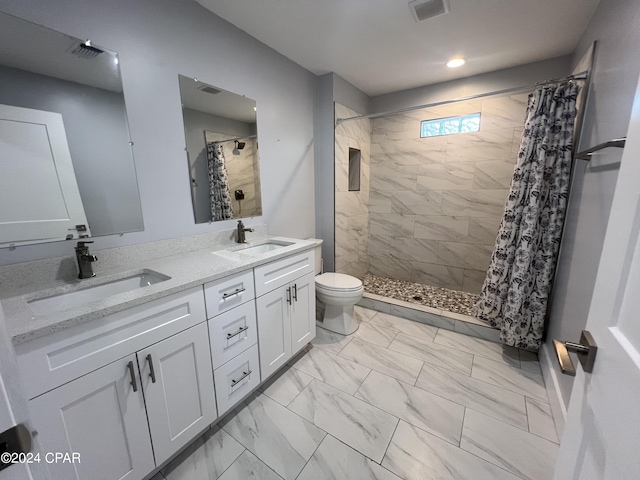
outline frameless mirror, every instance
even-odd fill
[[[72,37],[0,12],[0,247],[130,232],[143,230],[143,221],[117,54],[89,41]]]
[[[186,145],[195,221],[199,223],[262,215],[257,134],[256,102],[252,99],[223,90],[194,79],[179,75],[179,81],[183,112]]]

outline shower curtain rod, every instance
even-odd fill
[[[556,79],[552,79],[537,83],[534,85],[529,85],[499,90],[455,99],[447,100],[395,110],[372,114],[336,119],[336,126],[346,121],[362,119],[374,119],[408,112],[421,109],[435,107],[462,101],[467,101],[490,96],[517,92],[522,91],[530,90],[537,87],[561,82],[571,80],[586,80],[588,72],[584,71],[573,75],[570,75]]]
[[[257,135],[251,135],[253,136],[248,136],[238,137],[226,140],[210,142],[211,143],[215,144],[219,144],[224,143],[237,141],[243,139],[252,139],[257,138]]]

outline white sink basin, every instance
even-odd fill
[[[106,298],[115,295],[131,291],[171,279],[167,276],[154,271],[145,271],[145,272],[109,282],[79,289],[70,292],[34,300],[28,301],[30,308],[37,314],[44,314],[57,312],[80,306],[89,302]]]
[[[292,242],[276,241],[272,240],[253,246],[236,250],[237,253],[245,254],[255,256],[274,251],[279,249],[293,244]]]

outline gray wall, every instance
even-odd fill
[[[354,86],[334,73],[328,73],[317,78],[316,112],[315,124],[316,138],[315,182],[316,196],[316,236],[323,239],[322,252],[325,271],[335,272],[335,191],[335,158],[334,149],[335,131],[334,102],[339,103],[348,107],[362,115],[368,112],[369,97]]]
[[[314,167],[314,107],[317,77],[191,0],[141,0],[133,2],[122,0],[57,0],[45,2],[34,0],[0,0],[0,10],[80,38],[90,38],[96,43],[119,53],[125,95],[132,139],[145,227],[144,232],[96,238],[95,249],[99,249],[231,229],[236,222],[229,221],[195,225],[192,211],[189,175],[185,165],[184,140],[178,74],[199,78],[208,83],[255,99],[260,110],[260,143],[263,215],[257,222],[267,223],[272,234],[306,238],[315,234]],[[72,246],[65,242],[0,250],[0,265],[70,254]]]
[[[582,330],[586,324],[600,256],[619,169],[620,151],[610,150],[590,162],[578,161],[575,170],[563,241],[561,249],[546,341],[548,351],[553,352],[552,338],[578,342]],[[586,110],[583,134],[578,149],[584,149],[608,140],[626,135],[640,68],[640,58],[637,52],[640,41],[640,2],[629,0],[602,0],[575,51],[573,60],[576,65],[595,40],[599,41],[593,80]],[[564,403],[568,405],[574,378],[560,374],[558,365],[553,362],[559,382]]]
[[[80,193],[90,227],[93,235],[101,235],[143,230],[143,225],[135,169],[132,156],[123,94],[7,67],[0,65],[0,103],[27,108],[54,112],[62,114],[69,147]]]
[[[542,81],[567,75],[570,71],[571,56],[565,56],[552,59],[465,78],[383,95],[371,98],[370,113],[392,111],[408,107],[461,98],[473,95],[491,92],[498,90],[531,85],[538,81]]]
[[[188,158],[188,166],[191,178],[195,179],[197,187],[192,185],[193,207],[196,223],[209,222],[211,218],[211,207],[209,190],[208,163],[204,130],[227,134],[233,137],[238,137],[255,135],[255,124],[251,125],[241,122],[185,108],[183,112],[186,146]]]

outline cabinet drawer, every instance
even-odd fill
[[[258,354],[258,346],[255,345],[214,371],[214,378],[218,411],[218,416],[221,417],[255,388],[260,384],[260,372]]]
[[[204,288],[207,312],[207,318],[211,318],[217,315],[247,302],[255,297],[254,281],[252,271],[247,271],[236,274],[205,284]]]
[[[256,296],[261,296],[292,281],[297,278],[314,271],[315,258],[314,251],[312,250],[281,259],[255,268],[254,271],[256,290]]]
[[[27,395],[30,399],[132,353],[206,320],[204,300],[201,286],[144,304],[40,338],[16,346],[18,362]]]
[[[213,366],[214,370],[230,360],[257,343],[257,324],[256,319],[255,300],[246,303],[209,320],[209,333]]]

